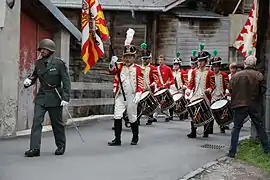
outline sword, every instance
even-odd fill
[[[82,135],[79,130],[74,121],[73,120],[73,119],[67,107],[68,106],[64,106],[64,108],[68,114],[72,122],[72,123],[74,126],[76,130],[79,135],[82,142],[83,144],[85,142]],[[61,101],[62,101],[62,98],[58,90],[56,89],[58,88],[54,88],[54,89],[56,92]]]

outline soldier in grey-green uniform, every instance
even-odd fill
[[[40,148],[41,140],[42,124],[44,120],[45,113],[48,111],[49,114],[57,148],[54,155],[63,155],[65,151],[66,144],[65,129],[64,124],[62,120],[62,116],[63,106],[67,106],[70,98],[70,88],[71,90],[70,80],[67,68],[65,64],[61,59],[54,56],[55,48],[55,44],[52,40],[48,39],[43,39],[40,43],[38,50],[40,52],[41,58],[37,60],[34,71],[31,76],[24,80],[24,85],[26,89],[35,83],[38,78],[41,85],[35,99],[34,117],[31,131],[30,150],[25,152],[25,156],[28,157],[40,156]],[[60,99],[56,92],[55,87],[59,92],[62,99]]]

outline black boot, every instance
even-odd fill
[[[213,128],[214,125],[214,121],[211,121],[208,126],[208,132],[209,134],[213,134],[213,130],[214,126]]]
[[[137,144],[139,140],[139,127],[137,122],[133,123],[131,123],[131,127],[133,135],[131,143],[131,145],[137,145]]]
[[[122,124],[122,119],[114,119],[114,125],[115,139],[110,142],[108,142],[108,145],[111,146],[120,146],[121,144],[121,140]]]
[[[196,138],[196,128],[191,127],[193,128],[191,128],[191,133],[190,133],[187,135],[189,139],[190,138]]]
[[[204,124],[204,131],[203,136],[204,138],[208,138],[210,133],[209,134],[210,130],[210,124],[206,124],[205,126]]]
[[[152,125],[152,120],[150,119],[149,118],[146,124],[147,125]]]
[[[194,126],[193,122],[191,122],[191,133],[189,133],[188,136],[187,134],[188,138],[196,138],[196,128]]]
[[[55,152],[55,155],[63,155],[65,152],[65,147],[64,146],[62,147],[58,147]]]
[[[38,149],[31,149],[25,152],[25,157],[36,157],[40,156],[40,150]]]
[[[227,126],[220,126],[220,133],[225,133],[226,127]]]

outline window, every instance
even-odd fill
[[[243,58],[242,53],[237,50],[233,47],[229,47],[229,63],[234,63],[232,62],[239,64],[243,63],[244,61],[244,56]]]

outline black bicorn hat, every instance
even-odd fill
[[[200,46],[199,44],[200,50],[198,54],[198,61],[205,60],[206,60],[211,57],[211,55],[208,51],[204,51],[204,46],[205,48],[204,44],[200,44]]]
[[[218,56],[218,50],[214,49],[212,52],[213,56],[211,59],[210,64],[213,65],[221,65],[222,59],[222,58]]]
[[[151,51],[147,49],[148,47],[148,46],[145,42],[140,45],[142,49],[142,54],[141,59],[150,59],[152,56]]]
[[[181,54],[182,53],[178,52],[177,51],[176,56],[174,59],[173,64],[177,64],[182,65],[182,59],[180,58]]]
[[[197,51],[196,50],[192,50],[192,56],[190,58],[190,63],[192,64],[196,64],[198,62]]]
[[[137,52],[137,50],[135,46],[133,45],[126,45],[128,46],[124,46],[124,50],[123,54],[124,56],[127,55],[135,55]]]

